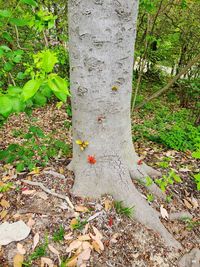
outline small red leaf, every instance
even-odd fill
[[[113,219],[114,218],[110,217],[108,223],[108,224],[111,228],[113,225]]]
[[[29,189],[25,187],[20,190],[25,191]]]
[[[95,156],[89,155],[88,158],[88,163],[93,164],[97,163],[96,162]]]
[[[137,163],[138,165],[142,165],[143,164],[143,160],[141,159],[139,159]]]

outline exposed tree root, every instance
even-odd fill
[[[193,217],[189,212],[185,211],[181,211],[181,212],[172,213],[169,215],[169,219],[173,221],[174,220],[180,220],[184,218],[187,218],[192,219]]]
[[[180,243],[173,238],[173,237],[162,224],[159,218],[159,213],[154,210],[146,201],[141,195],[132,183],[130,175],[128,169],[124,165],[119,156],[115,155],[111,155],[107,156],[104,156],[94,165],[85,166],[85,162],[79,162],[76,167],[74,171],[76,179],[75,178],[75,183],[73,188],[73,192],[77,195],[88,197],[92,197],[97,198],[104,194],[109,194],[113,196],[115,200],[123,201],[124,205],[131,207],[134,207],[134,211],[133,218],[137,220],[146,226],[152,229],[160,234],[163,238],[165,242],[168,246],[173,247],[177,249],[181,247]]]
[[[146,179],[148,176],[151,177],[156,177],[160,176],[160,172],[159,172],[148,166],[143,164],[140,168],[140,166],[134,167],[130,170],[130,175],[133,180],[137,180],[143,184],[147,189],[149,191],[153,194],[159,198],[164,199],[166,199],[166,194],[163,192],[161,190],[154,182],[150,185],[147,185],[146,183]],[[150,175],[150,173],[153,174],[154,172],[154,175]],[[148,172],[145,171],[148,170]]]
[[[35,182],[27,180],[21,180],[22,182],[33,186],[37,186],[41,188],[41,189],[47,193],[57,197],[65,200],[68,204],[71,209],[74,210],[74,207],[72,203],[68,197],[54,192],[48,188],[46,188],[43,184],[39,182]]]

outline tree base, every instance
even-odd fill
[[[75,174],[75,181],[73,189],[73,193],[82,197],[99,198],[104,194],[108,194],[113,196],[115,200],[119,201],[123,201],[124,205],[130,207],[134,208],[133,218],[137,220],[144,225],[152,229],[160,234],[168,246],[173,247],[177,249],[181,248],[180,243],[173,238],[173,237],[162,224],[159,218],[159,213],[153,209],[141,195],[136,188],[132,182],[130,173],[134,173],[128,170],[123,163],[120,157],[116,155],[110,155],[99,158],[96,164],[89,164],[79,162],[73,170]],[[160,195],[160,190],[158,190],[157,186],[153,184],[150,189],[156,193],[156,195]],[[137,175],[141,178],[141,174]],[[138,172],[135,169],[135,174]],[[134,178],[139,178],[135,175]]]

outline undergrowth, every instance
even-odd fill
[[[200,145],[200,126],[195,126],[189,110],[183,108],[178,110],[172,110],[168,107],[164,107],[158,100],[156,103],[149,103],[140,111],[138,115],[143,119],[143,123],[139,124],[135,124],[132,129],[133,131],[133,141],[145,139],[161,144],[169,148],[174,149],[180,151],[184,151],[189,150],[193,151],[197,150]]]
[[[17,132],[14,133],[15,137],[17,135],[21,137],[24,141],[20,144],[14,143],[10,144],[7,148],[0,150],[0,160],[6,163],[13,164],[16,168],[18,172],[25,171],[23,170],[27,169],[31,172],[35,167],[40,166],[45,167],[50,159],[53,158],[58,158],[63,155],[67,156],[71,153],[71,149],[70,145],[60,140],[56,139],[50,135],[45,135],[43,131],[38,127],[34,126],[30,126],[27,133]]]

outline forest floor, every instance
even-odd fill
[[[167,149],[155,143],[146,141],[141,144],[136,142],[135,147],[141,159],[140,165],[144,161],[166,175],[172,168],[181,177],[182,183],[176,183],[172,186],[168,186],[167,191],[168,195],[173,195],[171,201],[162,201],[156,198],[149,204],[159,211],[162,204],[167,214],[178,212],[188,212],[192,215],[192,219],[172,220],[161,217],[163,224],[182,245],[183,249],[176,252],[172,249],[167,248],[160,236],[137,222],[117,213],[111,196],[104,196],[99,200],[83,199],[70,193],[74,179],[73,173],[67,170],[67,165],[70,161],[70,156],[66,157],[62,155],[49,161],[46,167],[35,169],[31,172],[25,171],[17,173],[15,167],[10,164],[0,163],[0,189],[9,184],[9,188],[0,191],[0,222],[7,222],[12,223],[21,220],[31,228],[31,232],[24,240],[6,245],[0,247],[0,267],[13,266],[21,266],[20,261],[24,261],[24,266],[77,266],[112,267],[141,267],[165,267],[178,266],[178,261],[181,256],[195,247],[200,247],[200,219],[199,214],[200,204],[199,193],[190,173],[199,169],[198,162],[192,158],[189,150],[185,153]],[[0,148],[2,149],[13,143],[21,143],[25,140],[20,136],[16,136],[16,132],[26,132],[30,125],[39,126],[46,134],[50,134],[55,138],[71,144],[71,137],[70,120],[64,108],[58,109],[53,104],[33,110],[32,117],[28,118],[25,114],[10,117],[6,124],[0,129]],[[64,196],[68,196],[76,210],[70,210],[67,202],[59,196],[53,196],[36,185],[31,185],[23,181],[42,183],[45,188]],[[160,167],[164,157],[171,157],[170,162],[166,168]],[[147,198],[148,193],[142,184],[137,184],[143,197]],[[134,122],[141,123],[138,117]]]

